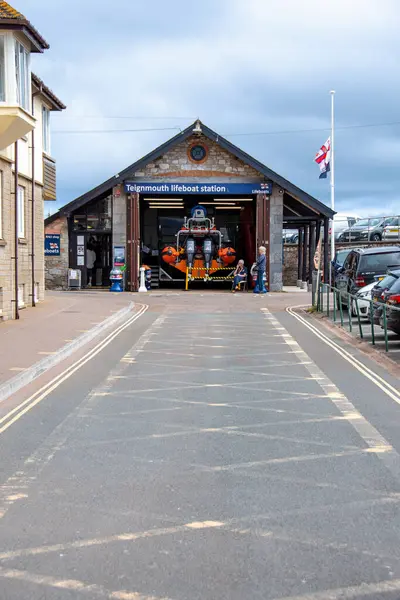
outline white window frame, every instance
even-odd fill
[[[43,150],[46,154],[50,155],[51,150],[50,137],[50,116],[51,112],[46,106],[42,106],[42,126],[43,146]]]
[[[6,98],[6,37],[2,34],[0,37],[0,102],[5,102]]]
[[[17,210],[18,212],[18,238],[25,238],[25,188],[19,185],[18,188]]]
[[[19,41],[15,39],[15,62],[16,74],[17,100],[18,104],[23,108],[28,111],[30,110],[30,54],[23,44]]]

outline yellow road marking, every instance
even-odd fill
[[[397,389],[395,388],[384,379],[374,372],[348,352],[333,341],[329,339],[326,335],[322,333],[305,319],[296,313],[294,309],[302,307],[291,307],[286,309],[289,314],[294,317],[311,331],[322,341],[329,346],[343,358],[384,392],[396,402],[400,405],[400,395]]]
[[[82,594],[88,594],[92,597],[108,598],[114,600],[171,600],[166,597],[156,597],[152,595],[143,594],[138,592],[126,591],[112,591],[108,590],[102,586],[95,584],[90,584],[74,579],[58,579],[53,577],[16,569],[8,569],[0,568],[0,578],[20,581],[24,582],[57,589],[73,591]]]
[[[142,539],[164,536],[186,531],[192,529],[210,529],[224,526],[224,522],[214,521],[206,521],[202,522],[194,522],[182,525],[172,527],[152,529],[140,532],[128,532],[105,537],[95,538],[44,546],[30,548],[0,553],[0,561],[9,560],[21,557],[35,556],[57,552],[63,552],[74,549],[81,549],[119,542],[130,542]]]
[[[149,305],[145,305],[125,323],[120,326],[111,333],[84,356],[71,365],[40,389],[0,419],[0,425],[4,424],[0,429],[1,434],[39,403],[83,366],[97,355],[107,346],[123,331],[147,311]]]

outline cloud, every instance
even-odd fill
[[[318,171],[312,157],[328,135],[330,116],[330,88],[336,89],[337,143],[336,161],[337,205],[342,211],[347,209],[374,210],[379,195],[379,208],[390,210],[396,207],[400,176],[397,168],[398,144],[396,140],[400,127],[345,129],[339,127],[400,120],[398,109],[399,83],[395,76],[398,44],[397,25],[400,9],[397,1],[299,0],[204,0],[194,6],[184,0],[147,3],[137,0],[114,0],[112,6],[92,0],[60,0],[56,3],[44,0],[34,5],[28,0],[19,0],[18,7],[52,44],[49,52],[35,58],[35,69],[68,105],[68,110],[53,119],[53,129],[136,129],[148,127],[184,127],[197,116],[221,134],[256,132],[294,132],[277,134],[229,137],[233,142],[304,189],[329,204],[329,183],[318,180]],[[53,134],[53,148],[58,166],[59,202],[64,203],[122,169],[173,135],[174,130],[144,133]],[[109,119],[116,115],[143,117],[148,119]],[[160,116],[189,118],[159,120]]]

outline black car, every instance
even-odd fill
[[[376,279],[379,279],[376,285],[371,292],[371,297],[373,304],[373,322],[378,325],[380,324],[380,320],[382,313],[383,304],[386,302],[386,295],[391,289],[394,284],[400,277],[400,269],[394,269],[388,271],[387,275]]]
[[[382,300],[386,305],[386,320],[387,328],[400,335],[400,277],[398,277],[389,289],[382,293]],[[382,306],[380,320],[380,325],[384,328],[384,315],[383,304]]]
[[[351,249],[341,249],[336,251],[333,261],[331,262],[333,271],[333,276],[335,282],[336,278],[336,277],[340,270],[342,268],[347,257],[351,251]]]
[[[400,268],[400,247],[381,247],[379,248],[359,248],[351,250],[335,279],[335,286],[340,292],[342,303],[347,306],[348,298],[348,294],[355,294],[361,288],[371,283],[373,283],[377,276],[385,276],[389,268]]]

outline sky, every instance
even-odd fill
[[[198,118],[263,163],[326,204],[330,204],[330,180],[319,180],[319,169],[313,162],[316,151],[328,139],[330,124],[330,90],[335,90],[335,133],[336,211],[364,216],[400,213],[400,79],[398,70],[400,13],[400,0],[170,0],[114,0],[110,2],[94,0],[11,0],[12,5],[26,16],[50,44],[50,50],[33,58],[33,69],[67,106],[67,110],[52,115],[52,154],[57,159],[58,201],[45,207],[52,212],[134,162]],[[139,129],[161,129],[157,131],[125,131]]]

